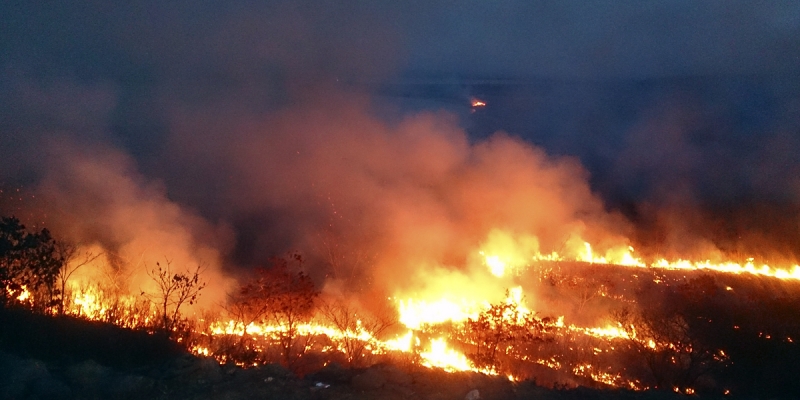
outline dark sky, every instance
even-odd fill
[[[630,1],[568,1],[555,2],[511,1],[496,4],[489,2],[452,2],[435,6],[412,17],[407,25],[402,26],[403,36],[409,38],[409,68],[494,76],[539,76],[573,78],[597,78],[614,77],[624,79],[692,75],[723,75],[795,71],[800,54],[798,34],[800,7],[792,1],[664,1],[652,2]]]
[[[166,69],[200,63],[208,67],[236,61],[243,64],[269,61],[360,78],[386,77],[384,73],[433,72],[463,76],[519,77],[538,76],[572,79],[613,77],[623,79],[694,75],[731,75],[794,72],[800,56],[798,31],[800,8],[794,1],[589,1],[567,0],[555,2],[505,1],[498,4],[474,1],[408,1],[390,5],[371,2],[281,2],[277,1],[173,2],[166,6],[159,2],[51,2],[44,5],[12,1],[3,3],[3,59],[7,67],[35,70],[37,74],[70,75],[83,79],[124,78],[143,70],[159,76]]]
[[[294,185],[315,184],[318,174],[304,181],[283,169],[281,151],[303,151],[283,144],[301,137],[308,149],[329,142],[297,134],[287,121],[328,121],[324,109],[336,119],[356,109],[352,122],[318,123],[367,130],[384,123],[392,131],[406,117],[430,111],[465,131],[475,144],[501,130],[520,138],[553,157],[577,157],[592,190],[602,198],[606,209],[619,211],[641,228],[641,240],[668,240],[670,230],[689,231],[718,243],[751,231],[790,239],[780,246],[783,253],[799,254],[800,234],[800,3],[793,1],[712,1],[690,0],[636,1],[409,1],[405,2],[205,1],[79,1],[4,1],[0,7],[0,177],[5,188],[24,187],[69,199],[89,183],[68,183],[76,160],[97,160],[100,170],[113,166],[137,188],[131,196],[141,199],[151,192],[215,229],[194,229],[196,241],[223,241],[222,252],[243,263],[262,258],[268,250],[296,244],[299,233],[285,233],[293,218],[301,225],[315,225],[327,211],[308,205],[295,210],[296,198],[263,192],[292,192]],[[468,102],[473,95],[487,101],[486,108],[471,112]],[[342,155],[336,163],[360,163]],[[286,175],[305,183],[284,183]]]

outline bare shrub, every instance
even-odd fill
[[[626,308],[614,313],[614,317],[628,335],[631,350],[641,358],[649,372],[655,387],[669,390],[676,388],[683,390],[689,388],[701,377],[709,373],[717,366],[727,361],[725,353],[708,346],[695,335],[685,317],[678,312],[669,312],[657,309],[649,309],[636,312]]]
[[[200,280],[201,266],[197,266],[195,270],[178,273],[173,273],[171,269],[171,261],[167,259],[164,266],[157,262],[156,268],[147,271],[148,276],[156,283],[158,292],[154,295],[149,296],[158,307],[159,328],[173,336],[180,337],[189,330],[189,321],[181,316],[181,307],[186,304],[193,305],[206,283]]]
[[[56,292],[51,292],[51,296],[56,296],[55,302],[56,306],[55,313],[64,315],[69,298],[69,290],[67,286],[69,280],[76,271],[98,259],[102,254],[84,250],[80,250],[78,246],[70,243],[60,242],[56,248],[60,258],[64,260],[60,269],[59,269],[56,282],[58,287]]]
[[[492,369],[498,372],[506,372],[511,366],[511,361],[519,357],[519,352],[526,352],[532,342],[542,340],[546,324],[549,323],[549,319],[540,319],[532,312],[521,309],[519,303],[515,301],[507,300],[493,305],[479,314],[477,318],[469,318],[464,325],[463,335],[466,342],[474,345],[474,352],[467,354],[477,367]],[[508,290],[505,297],[510,298]]]
[[[360,367],[367,366],[370,362],[369,358],[376,343],[376,338],[389,328],[396,323],[396,318],[387,308],[377,313],[366,313],[342,300],[336,300],[324,304],[319,308],[324,319],[342,334],[329,338],[344,355],[348,365],[352,367]]]
[[[275,258],[271,268],[260,268],[256,270],[254,278],[242,286],[234,297],[234,304],[232,308],[236,310],[240,323],[245,330],[241,341],[247,340],[247,326],[253,323],[269,327],[280,351],[280,360],[286,367],[292,367],[299,357],[303,355],[309,347],[310,337],[301,335],[299,331],[300,325],[311,320],[315,310],[315,301],[319,294],[311,278],[302,271],[296,272],[291,271],[287,259]],[[290,258],[297,263],[298,268],[302,268],[302,256],[293,253]],[[271,349],[267,346],[261,349],[265,359],[271,359]]]

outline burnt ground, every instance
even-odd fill
[[[0,398],[7,399],[321,399],[341,400],[380,399],[470,400],[481,399],[674,399],[687,397],[669,392],[633,392],[624,390],[572,389],[548,389],[529,382],[513,383],[503,378],[473,373],[451,373],[410,365],[401,366],[385,363],[362,369],[348,369],[334,364],[301,378],[276,364],[244,369],[231,365],[220,365],[212,358],[200,358],[184,352],[166,338],[105,324],[66,317],[56,318],[32,314],[22,310],[0,311]]]
[[[732,361],[713,375],[717,388],[732,388],[733,395],[723,396],[720,390],[688,396],[662,391],[635,392],[617,389],[579,388],[560,388],[544,380],[513,383],[503,378],[471,373],[448,373],[392,360],[364,369],[349,369],[333,364],[304,376],[297,376],[277,364],[245,369],[231,365],[219,365],[214,359],[195,357],[164,336],[71,317],[54,317],[36,314],[24,309],[0,310],[0,399],[408,399],[663,399],[696,398],[793,399],[800,398],[800,290],[800,283],[745,275],[704,274],[684,276],[685,272],[678,271],[620,270],[599,266],[587,273],[586,266],[581,266],[583,281],[545,281],[535,289],[546,294],[549,289],[562,300],[577,288],[594,285],[588,279],[618,283],[609,289],[609,294],[632,298],[650,307],[680,310],[696,327],[696,337],[726,350]],[[565,264],[563,276],[578,275]],[[642,281],[626,283],[619,273]],[[598,303],[595,307],[613,307]]]
[[[566,390],[545,389],[532,382],[513,383],[501,378],[472,373],[450,373],[422,368],[412,370],[402,369],[390,364],[379,364],[366,369],[350,370],[334,365],[301,379],[276,364],[247,369],[231,366],[221,366],[212,359],[202,359],[187,355],[178,356],[160,365],[129,370],[108,367],[90,359],[73,363],[47,362],[0,352],[0,398],[9,399],[294,399],[366,400],[371,399],[423,399],[427,400],[496,399],[676,399],[687,397],[667,392],[637,392],[581,388]]]

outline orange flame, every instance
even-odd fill
[[[473,108],[477,108],[486,106],[486,103],[483,101],[477,98],[473,97],[472,99],[471,97],[471,105]]]

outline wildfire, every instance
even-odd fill
[[[415,347],[420,345],[420,340],[414,336],[413,332],[414,331],[410,330],[405,334],[397,337],[393,339],[387,340],[384,344],[386,349],[389,350],[404,352],[409,352],[413,351]]]
[[[211,339],[230,337],[247,339],[251,350],[263,351],[283,340],[287,331],[306,338],[326,338],[325,344],[317,347],[322,352],[338,352],[344,354],[353,349],[347,343],[359,343],[368,355],[409,354],[419,365],[451,371],[469,371],[506,376],[511,380],[525,379],[516,373],[476,364],[472,348],[487,344],[452,334],[477,320],[495,305],[497,319],[487,325],[502,323],[512,327],[522,327],[527,318],[537,315],[526,303],[523,285],[512,285],[527,269],[562,261],[595,264],[609,264],[657,270],[710,271],[728,274],[749,274],[780,279],[800,280],[800,266],[796,265],[791,269],[774,268],[767,265],[757,266],[752,258],[743,264],[731,262],[715,264],[710,261],[667,260],[663,259],[647,264],[637,257],[632,246],[620,245],[599,251],[578,236],[571,238],[563,247],[563,255],[556,252],[541,253],[536,237],[515,235],[497,230],[491,232],[470,261],[476,269],[469,271],[482,280],[465,282],[505,285],[507,291],[504,299],[490,298],[470,287],[460,287],[452,292],[446,292],[450,276],[438,277],[444,284],[428,282],[430,287],[421,295],[414,293],[392,297],[403,332],[393,337],[380,337],[364,325],[360,319],[346,329],[338,328],[316,317],[290,327],[284,324],[263,324],[226,317],[209,320],[202,334]],[[638,340],[645,351],[691,351],[690,347],[639,336],[636,326],[613,323],[597,326],[581,326],[566,322],[562,315],[554,318],[539,320],[539,332],[562,345],[564,350],[590,356],[590,360],[581,360],[560,354],[519,353],[512,345],[496,344],[496,353],[521,362],[526,362],[614,387],[642,390],[647,387],[606,361],[626,343]],[[67,286],[69,298],[64,304],[64,313],[92,320],[106,321],[129,327],[151,326],[158,318],[158,312],[146,298],[123,294],[112,294],[84,281],[75,281]],[[188,346],[195,355],[214,357],[221,362],[235,362],[243,366],[258,365],[258,362],[232,360],[207,343],[189,343]],[[32,302],[32,295],[24,286],[20,292],[8,293],[21,302]],[[603,286],[597,292],[615,301],[623,299]],[[720,361],[728,360],[724,350],[717,350],[713,359]],[[691,394],[692,388],[680,388],[681,392]],[[312,339],[307,339],[305,349],[311,348]],[[655,282],[662,282],[668,278],[660,277]]]
[[[419,352],[422,365],[433,368],[440,368],[446,371],[469,371],[480,372],[496,376],[496,372],[486,369],[476,368],[463,353],[457,351],[449,347],[446,338],[441,337],[432,340],[428,343],[427,350]],[[414,336],[414,331],[410,330],[405,334],[383,342],[381,347],[388,351],[397,351],[405,353],[415,352],[421,345],[420,339]]]
[[[634,267],[671,270],[708,271],[732,274],[749,274],[787,280],[800,280],[800,264],[785,268],[778,268],[765,264],[757,266],[753,258],[748,258],[744,264],[731,261],[715,263],[709,260],[699,261],[691,261],[683,259],[674,260],[660,259],[648,264],[634,255],[634,247],[623,245],[612,247],[601,255],[594,251],[590,243],[577,239],[570,239],[566,244],[566,256],[555,252],[544,254],[538,252],[538,242],[533,238],[513,239],[509,234],[493,230],[483,248],[479,253],[492,274],[498,277],[504,277],[512,265],[516,269],[523,268],[537,261],[575,261],[596,264],[609,264]]]
[[[22,285],[20,292],[16,297],[18,301],[24,303],[32,301],[31,294],[27,289],[26,285]]]
[[[92,319],[98,319],[106,314],[108,308],[102,302],[98,301],[98,296],[96,291],[77,291],[73,300],[75,307],[71,310],[75,315],[82,316]]]
[[[574,367],[573,370],[574,375],[588,377],[595,381],[614,387],[627,387],[633,390],[642,390],[640,383],[635,381],[629,381],[624,379],[621,374],[617,373],[616,374],[602,371],[599,371],[590,364],[582,364]]]
[[[241,336],[245,335],[265,337],[277,339],[279,333],[284,331],[289,327],[282,325],[271,325],[250,323],[245,326],[238,322],[233,320],[229,320],[225,322],[218,321],[211,324],[210,330],[213,335],[232,335]],[[323,335],[333,339],[348,337],[368,342],[376,339],[359,325],[356,330],[345,330],[343,331],[327,325],[314,323],[304,323],[296,326],[295,328],[300,335],[309,336]]]
[[[448,348],[446,339],[442,338],[437,338],[430,341],[430,350],[419,353],[423,360],[422,365],[441,368],[447,371],[458,371],[475,370],[471,363],[464,354]]]
[[[670,262],[664,259],[659,260],[652,264],[652,267],[673,270],[707,270],[724,273],[739,274],[749,274],[774,278],[785,280],[800,280],[800,265],[795,265],[790,269],[786,269],[774,268],[766,264],[756,267],[753,258],[749,258],[746,263],[742,264],[733,262],[713,263],[709,260],[697,262],[693,262],[686,260],[678,260]]]
[[[630,338],[627,332],[620,327],[612,326],[611,325],[604,327],[588,327],[590,328],[582,327],[578,327],[574,325],[570,325],[569,328],[570,330],[582,333],[586,335],[598,338],[617,339],[626,339]]]
[[[152,303],[147,298],[140,298],[127,294],[110,294],[95,285],[82,285],[75,282],[68,291],[72,296],[71,301],[65,303],[64,308],[65,314],[92,320],[110,322],[123,327],[133,328],[147,326],[157,319],[157,312]]]
[[[502,277],[504,275],[506,267],[506,263],[501,260],[498,256],[486,256],[486,263],[490,270],[492,274],[498,277]]]
[[[202,356],[207,357],[211,355],[210,350],[208,347],[200,346],[193,346],[191,349],[192,353]]]
[[[388,349],[408,352],[415,348],[412,344],[414,337],[413,331],[418,330],[427,325],[437,324],[445,322],[462,322],[469,318],[476,318],[478,313],[488,307],[488,302],[482,306],[478,306],[474,303],[457,303],[445,300],[432,303],[409,301],[399,301],[400,321],[410,330],[404,335],[385,342],[384,347]],[[441,337],[431,340],[426,351],[421,352],[422,365],[441,368],[450,371],[473,371],[496,375],[496,370],[476,367],[464,354],[448,347],[447,339]],[[532,312],[523,305],[523,293],[521,287],[516,287],[509,290],[505,303],[516,305],[519,315],[502,314],[503,319],[516,324],[518,319]],[[416,346],[420,346],[420,340],[416,339]]]
[[[460,301],[455,301],[448,299],[442,299],[432,302],[421,300],[408,299],[398,301],[399,316],[399,322],[410,329],[419,329],[425,324],[438,324],[448,321],[459,322],[475,316],[479,312],[480,306],[476,301],[464,299]]]

